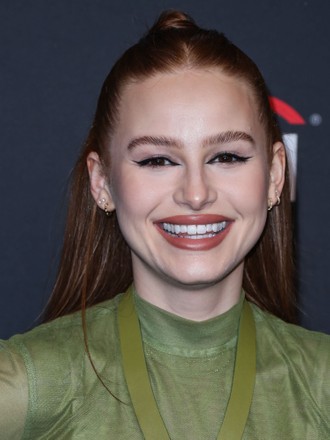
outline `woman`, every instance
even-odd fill
[[[327,336],[307,331],[288,323],[295,321],[289,192],[283,142],[269,106],[266,86],[255,64],[220,33],[201,29],[185,14],[173,11],[163,13],[147,34],[118,60],[106,80],[101,93],[93,126],[74,172],[64,247],[57,281],[45,315],[45,325],[3,343],[0,358],[0,428],[4,439],[236,439],[327,439],[330,435],[330,342]]]

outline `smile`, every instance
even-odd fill
[[[166,242],[175,247],[183,250],[196,251],[207,251],[221,244],[229,232],[235,220],[226,217],[214,214],[207,215],[190,215],[185,216],[181,215],[169,217],[158,220],[155,224],[157,229]]]
[[[163,230],[170,234],[181,238],[194,239],[198,239],[211,238],[226,228],[227,222],[225,221],[216,223],[198,224],[188,224],[184,225],[167,223],[160,223]]]

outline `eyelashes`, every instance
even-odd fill
[[[180,165],[171,160],[165,157],[161,156],[155,156],[157,157],[152,157],[139,161],[134,161],[135,163],[141,167],[145,167],[158,168],[168,166],[176,166]]]
[[[244,156],[233,153],[227,152],[223,152],[216,155],[210,160],[207,162],[208,164],[217,163],[229,164],[242,163],[246,163],[250,158],[251,160],[251,156]]]
[[[214,164],[218,163],[227,165],[242,164],[246,163],[252,156],[245,156],[239,155],[235,153],[226,152],[217,153],[213,158],[206,162],[206,164]],[[143,167],[158,168],[172,166],[178,166],[181,165],[168,158],[163,156],[153,156],[140,161],[134,161],[138,166]]]

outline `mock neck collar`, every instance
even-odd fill
[[[140,323],[143,341],[154,348],[173,355],[190,356],[196,357],[215,354],[223,350],[228,345],[234,345],[236,341],[242,307],[244,299],[244,294],[242,293],[237,304],[225,313],[210,319],[199,322],[186,319],[166,311],[142,299],[138,294],[134,292],[134,299]]]

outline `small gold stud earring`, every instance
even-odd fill
[[[108,217],[112,214],[111,213],[108,209],[108,204],[106,201],[104,204],[104,211],[107,217]]]
[[[108,204],[105,198],[102,198],[98,200],[98,203],[100,206],[104,211],[107,217],[108,217],[112,214],[111,213],[108,208]]]

